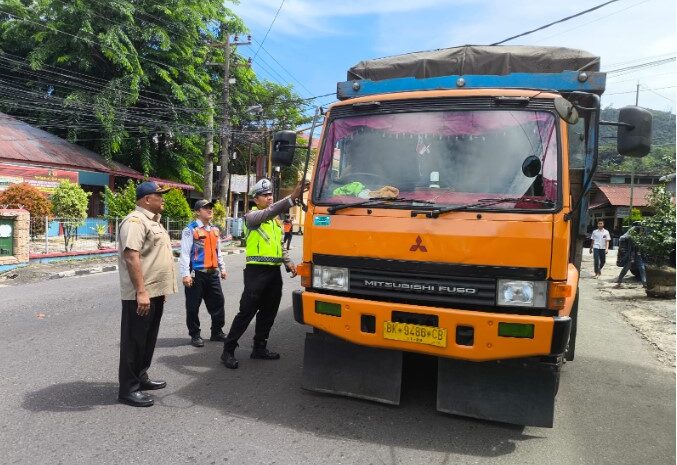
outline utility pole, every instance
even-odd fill
[[[206,135],[206,141],[204,151],[204,181],[203,198],[211,202],[213,199],[213,126],[214,122],[213,117],[213,103],[211,93],[208,97],[208,118],[207,125],[208,131]]]
[[[227,217],[230,213],[229,196],[229,163],[230,159],[229,148],[229,138],[230,134],[229,119],[229,96],[230,74],[230,64],[231,46],[243,45],[247,45],[251,44],[251,36],[247,36],[247,41],[240,42],[237,34],[232,42],[224,23],[220,29],[221,32],[222,42],[211,44],[214,47],[223,49],[224,60],[221,64],[211,63],[221,66],[223,71],[222,94],[222,109],[220,133],[220,164],[221,168],[219,180],[220,192],[220,200],[226,209]]]
[[[631,216],[633,207],[634,195],[634,185],[635,171],[637,162],[636,158],[632,160],[631,169],[630,191],[629,208],[629,216]],[[636,93],[635,106],[638,106],[640,84],[638,80],[636,87]]]
[[[252,149],[253,143],[250,139],[249,146],[247,162],[247,168],[246,172],[247,180],[247,190],[245,193],[245,213],[249,212],[249,203],[250,181],[251,163]]]

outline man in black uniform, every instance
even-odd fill
[[[256,206],[245,216],[246,238],[246,266],[244,272],[244,289],[241,297],[239,313],[235,317],[224,343],[224,349],[221,359],[227,368],[235,369],[240,365],[234,355],[239,339],[246,330],[252,319],[256,316],[256,323],[253,350],[250,358],[272,360],[280,359],[280,354],[267,350],[267,340],[278,310],[282,292],[282,279],[279,265],[283,264],[292,277],[296,276],[296,267],[282,247],[282,228],[278,216],[293,206],[307,188],[307,182],[301,182],[294,190],[290,196],[273,203],[272,183],[266,179],[259,180],[249,194],[253,196]]]
[[[211,224],[213,217],[213,204],[207,200],[197,200],[194,207],[197,217],[182,232],[179,270],[185,290],[186,304],[186,322],[192,345],[196,347],[204,347],[204,342],[200,333],[199,309],[203,299],[212,320],[210,341],[225,341],[225,335],[222,330],[225,323],[224,306],[224,298],[220,280],[226,279],[227,275],[220,248],[220,232],[218,228]]]

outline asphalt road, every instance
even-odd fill
[[[577,359],[564,367],[553,429],[512,426],[440,414],[435,409],[435,387],[430,377],[407,377],[400,407],[306,392],[300,389],[304,327],[292,321],[290,293],[299,280],[285,279],[285,294],[270,345],[284,355],[279,362],[249,360],[251,331],[242,339],[240,370],[229,371],[219,363],[220,344],[207,342],[202,350],[187,346],[182,293],[168,298],[151,376],[168,380],[168,388],[157,393],[155,407],[139,410],[116,403],[120,303],[116,272],[0,288],[0,358],[4,364],[0,381],[0,463],[54,464],[131,463],[338,464],[466,464],[484,463],[557,464],[667,464],[675,462],[675,372],[656,361],[649,344],[638,336],[596,293],[589,277],[583,278]],[[226,256],[231,274],[225,283],[227,327],[236,310],[242,285],[243,255]],[[203,327],[208,335],[209,317],[203,309]]]

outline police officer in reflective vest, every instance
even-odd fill
[[[197,214],[197,219],[191,222],[182,232],[181,245],[181,253],[179,261],[179,269],[185,289],[186,305],[186,321],[192,345],[196,347],[203,347],[204,343],[201,337],[199,316],[199,308],[203,300],[212,319],[210,341],[225,341],[225,335],[222,330],[225,323],[224,304],[224,297],[221,286],[220,279],[225,279],[227,275],[220,249],[219,229],[211,224],[213,216],[213,204],[206,200],[197,200],[194,209]]]
[[[301,182],[294,190],[291,195],[273,203],[272,183],[267,179],[261,179],[250,192],[257,206],[245,215],[246,245],[246,266],[244,272],[244,289],[241,297],[239,312],[234,319],[224,344],[224,350],[220,360],[230,369],[237,369],[239,364],[234,354],[239,339],[246,330],[252,319],[256,316],[254,343],[251,358],[257,359],[274,360],[279,359],[280,355],[267,349],[267,341],[279,307],[282,291],[282,280],[280,267],[283,263],[292,277],[296,277],[296,267],[282,247],[282,228],[278,216],[290,209],[307,188],[307,182]]]

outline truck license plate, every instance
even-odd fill
[[[447,332],[446,328],[442,328],[404,323],[385,321],[384,326],[383,337],[386,339],[424,344],[442,347],[447,347]]]

